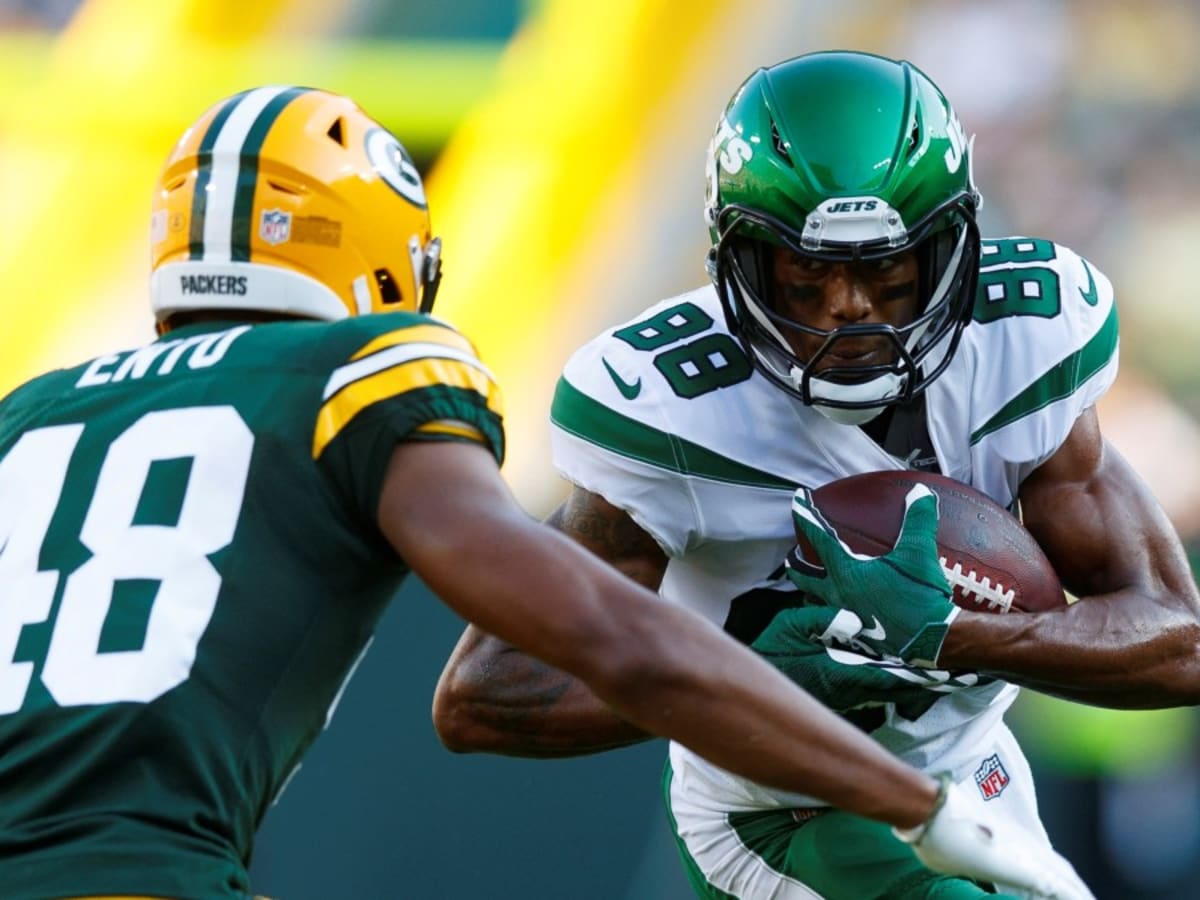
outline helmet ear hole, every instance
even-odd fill
[[[402,299],[400,291],[390,272],[386,269],[377,269],[374,274],[382,305],[388,305],[400,303]]]

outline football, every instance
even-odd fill
[[[904,470],[886,470],[860,474],[830,482],[813,491],[813,502],[851,550],[873,556],[884,555],[894,547],[903,517],[906,495],[915,484],[924,484],[939,497],[939,523],[936,537],[941,565],[953,589],[954,603],[965,609],[997,613],[1012,611],[1038,612],[1067,605],[1061,583],[1045,554],[1016,516],[973,487],[940,475]],[[815,561],[812,547],[802,534],[797,536],[806,560]]]

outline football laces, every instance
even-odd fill
[[[1015,589],[1006,589],[1000,581],[993,582],[989,576],[981,576],[973,570],[964,570],[961,561],[956,561],[952,567],[948,565],[948,559],[943,556],[938,558],[942,569],[951,586],[960,590],[963,596],[979,606],[985,605],[990,609],[1004,614],[1010,611],[1015,594]]]

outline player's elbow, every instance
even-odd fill
[[[1176,707],[1200,705],[1200,620],[1193,614],[1186,618],[1179,617],[1173,627],[1161,627],[1153,648],[1154,664],[1148,665],[1141,661],[1131,668],[1130,681],[1143,681],[1140,693],[1141,705],[1153,707]]]
[[[458,754],[484,752],[490,749],[486,742],[481,740],[482,732],[463,716],[457,714],[457,711],[435,703],[433,711],[433,721],[435,732],[443,747],[450,752]]]
[[[464,679],[452,668],[448,668],[442,675],[435,690],[432,703],[432,720],[436,735],[445,748],[454,753],[484,752],[493,749],[487,738],[490,729],[485,728],[475,713],[476,708],[470,683]]]
[[[459,714],[453,702],[442,695],[440,690],[434,694],[432,709],[432,721],[436,735],[445,749],[455,753],[473,752],[467,724]]]
[[[1177,707],[1200,705],[1200,635],[1193,629],[1189,639],[1184,641],[1172,659],[1168,659],[1162,667],[1162,675],[1150,695],[1161,701],[1153,705]]]

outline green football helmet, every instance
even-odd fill
[[[708,158],[706,215],[713,241],[707,263],[731,329],[758,370],[777,385],[841,423],[863,424],[889,405],[911,401],[947,368],[970,316],[978,277],[980,240],[974,214],[982,201],[972,182],[969,143],[949,102],[929,78],[910,63],[857,52],[834,51],[803,55],[754,72],[737,90],[718,123]],[[905,326],[854,322],[825,332],[776,313],[772,301],[774,283],[769,262],[772,247],[785,247],[802,256],[829,262],[867,261],[915,251],[918,264],[918,314]],[[894,350],[885,364],[820,369],[820,363],[842,340],[885,339]],[[789,333],[816,336],[822,343],[809,359],[799,359],[785,335]]]

